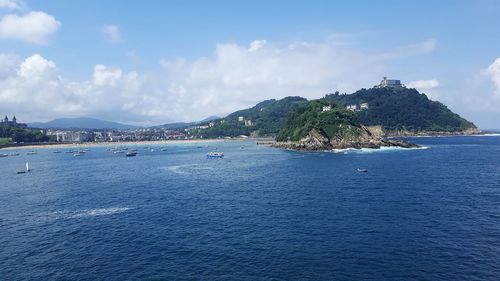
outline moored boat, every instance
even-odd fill
[[[206,156],[208,157],[206,158],[222,158],[224,157],[224,153],[222,152],[208,152]]]
[[[126,153],[126,157],[133,157],[137,155],[137,152],[130,151]]]

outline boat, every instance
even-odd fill
[[[62,152],[58,150],[52,152],[56,154],[60,153]]]
[[[360,172],[368,172],[368,169],[360,168],[358,168],[357,171]]]
[[[77,152],[72,155],[74,156],[82,156],[85,154],[83,153]]]
[[[126,152],[122,150],[118,150],[113,152],[115,153],[113,154],[118,154]]]
[[[75,152],[73,150],[69,150],[67,151],[66,152],[66,153],[70,153],[73,154]]]
[[[155,152],[155,149],[151,149],[150,152]]]
[[[161,148],[161,151],[167,151],[167,148]]]
[[[17,152],[14,153],[11,153],[10,156],[18,156],[21,154]]]
[[[130,151],[126,153],[126,157],[133,157],[137,155],[137,152],[134,152]]]
[[[27,161],[26,164],[26,170],[17,171],[17,174],[24,174],[31,171],[29,167],[29,165]]]
[[[8,157],[8,155],[6,154],[0,154],[0,157]]]
[[[26,155],[34,155],[38,153],[34,151],[30,151],[26,153],[28,154]]]
[[[222,152],[215,152],[211,151],[213,152],[208,152],[207,154],[207,158],[222,158],[224,157],[224,153]]]

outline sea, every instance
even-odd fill
[[[231,141],[207,143],[165,144],[163,151],[160,146],[130,145],[128,149],[137,149],[137,156],[131,157],[109,151],[110,147],[92,147],[82,156],[76,157],[65,148],[54,154],[56,148],[36,149],[37,155],[27,155],[28,149],[17,149],[20,155],[0,158],[0,280],[500,280],[500,135],[483,136],[430,137],[407,139],[423,147],[419,149],[341,150],[330,152],[297,152],[256,145],[254,141]],[[209,151],[224,151],[223,159],[206,159]],[[24,169],[28,161],[31,171],[24,174],[16,174]],[[16,150],[0,150],[8,155]]]

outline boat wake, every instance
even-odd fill
[[[204,171],[209,171],[213,170],[213,167],[201,165],[199,164],[188,164],[184,165],[178,165],[163,167],[161,168],[172,173],[179,174],[190,174],[199,172]]]
[[[133,208],[125,207],[111,207],[109,208],[104,208],[86,209],[74,211],[67,211],[57,212],[55,213],[59,215],[58,218],[63,218],[67,219],[80,218],[91,217],[111,215],[122,213],[132,209]]]

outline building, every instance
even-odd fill
[[[322,111],[325,112],[323,111],[328,111],[332,109],[331,105],[327,105],[329,106],[322,106]]]
[[[244,117],[243,116],[239,116],[238,119],[239,122],[243,122],[244,121]]]
[[[15,116],[13,116],[12,121],[9,121],[8,117],[6,115],[5,118],[0,122],[0,126],[3,125],[7,125],[12,127],[16,127],[23,128],[27,127],[27,125],[23,123],[17,123],[17,120]]]
[[[360,110],[365,110],[369,108],[369,107],[368,103],[361,103],[360,106]]]
[[[94,135],[92,132],[82,131],[54,131],[51,130],[47,131],[47,136],[55,136],[55,140],[58,142],[83,142],[94,141]]]
[[[250,120],[244,120],[245,124],[245,126],[248,126],[249,127],[253,125],[252,121]]]
[[[356,111],[358,110],[358,106],[355,104],[351,105],[348,105],[346,108],[347,110]]]
[[[379,88],[390,87],[397,88],[404,87],[400,80],[387,79],[387,77],[383,77],[382,81],[381,82],[378,86]]]

